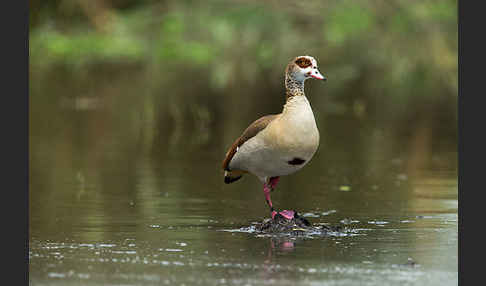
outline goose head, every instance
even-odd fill
[[[327,80],[319,71],[317,65],[317,61],[311,56],[299,56],[293,59],[288,65],[286,69],[286,75],[289,76],[299,82],[303,82],[307,79],[312,78],[322,80]]]

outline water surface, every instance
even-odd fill
[[[387,125],[373,119],[325,114],[320,98],[310,96],[321,134],[320,147],[312,161],[298,173],[282,178],[271,197],[278,209],[295,209],[315,224],[342,225],[344,230],[324,237],[316,236],[297,237],[260,235],[253,232],[251,226],[269,216],[259,181],[250,175],[230,185],[224,185],[220,165],[226,151],[236,136],[257,116],[277,110],[275,103],[250,107],[243,96],[207,102],[200,100],[193,113],[186,114],[168,101],[158,105],[141,95],[134,82],[130,82],[124,94],[84,97],[80,94],[70,97],[60,93],[50,100],[45,100],[47,91],[32,93],[30,113],[30,157],[29,280],[31,285],[442,285],[457,285],[458,196],[456,139],[453,125],[434,123]]]

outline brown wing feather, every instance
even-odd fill
[[[268,115],[260,118],[253,122],[243,133],[232,145],[226,154],[226,158],[224,160],[222,165],[223,169],[229,171],[229,164],[231,160],[236,152],[238,147],[239,147],[248,140],[256,135],[267,126],[270,122],[274,120],[278,115]]]

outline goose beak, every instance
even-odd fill
[[[310,76],[316,79],[322,80],[326,81],[327,79],[328,78],[324,77],[317,69],[313,71],[310,74]]]

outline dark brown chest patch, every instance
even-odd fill
[[[306,161],[304,160],[296,157],[296,158],[291,159],[293,160],[288,161],[288,164],[293,165],[300,165],[304,163]]]

